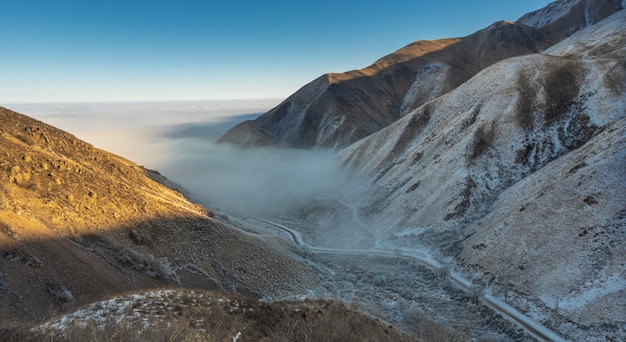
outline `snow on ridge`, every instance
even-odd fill
[[[425,103],[438,97],[444,93],[445,89],[445,78],[450,69],[450,67],[442,63],[430,63],[419,69],[416,73],[415,81],[411,85],[409,89],[404,96],[401,107],[401,115],[403,116],[414,110],[416,102]]]
[[[121,296],[90,304],[86,308],[80,309],[43,324],[33,329],[42,332],[53,330],[60,331],[64,331],[72,324],[85,325],[92,322],[98,325],[104,325],[110,323],[119,324],[130,319],[136,320],[142,324],[144,328],[150,327],[154,323],[152,319],[158,319],[174,309],[175,303],[182,301],[185,296],[189,296],[192,303],[197,304],[201,302],[208,304],[214,301],[220,303],[229,300],[219,297],[191,291],[169,290],[155,290],[142,293]]]
[[[574,6],[580,2],[580,0],[568,0],[564,1],[556,1],[549,4],[541,9],[527,14],[518,19],[517,23],[537,28],[544,26],[559,19],[568,13]]]
[[[578,31],[569,37],[556,44],[545,51],[544,54],[560,56],[566,57],[571,56],[586,58],[593,57],[592,53],[599,53],[597,50],[603,46],[611,46],[605,53],[611,56],[622,56],[626,55],[626,34],[623,33],[626,26],[626,10],[621,10],[595,24]],[[598,57],[605,57],[601,55]]]

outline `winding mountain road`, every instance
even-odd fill
[[[288,234],[295,245],[302,246],[314,253],[320,254],[374,256],[411,259],[417,261],[428,268],[432,271],[446,276],[454,285],[473,296],[483,304],[507,318],[522,328],[530,334],[542,341],[566,341],[554,332],[519,311],[506,303],[488,294],[483,293],[482,289],[456,273],[448,270],[439,263],[431,258],[428,254],[419,251],[399,249],[395,250],[389,250],[376,248],[368,249],[343,249],[327,248],[312,246],[305,243],[300,232],[278,223],[265,219],[254,217],[252,219],[274,227]]]

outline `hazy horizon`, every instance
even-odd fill
[[[163,150],[160,146],[165,141],[174,139],[175,131],[190,125],[212,125],[216,130],[204,139],[217,138],[227,130],[245,119],[251,119],[262,114],[280,103],[279,99],[266,99],[262,100],[215,100],[193,101],[147,101],[123,102],[29,103],[0,104],[8,108],[29,116],[68,132],[98,148],[114,153],[150,168],[163,156]]]

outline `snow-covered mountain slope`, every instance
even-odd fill
[[[377,221],[384,223],[394,222],[401,226],[406,226],[407,215],[423,224],[434,223],[441,229],[451,227],[484,211],[485,200],[489,200],[492,195],[544,166],[549,162],[582,145],[606,126],[624,115],[624,93],[616,84],[614,88],[604,86],[624,75],[623,65],[617,60],[579,60],[543,55],[532,55],[509,60],[491,67],[454,91],[425,105],[393,125],[345,149],[341,154],[346,164],[372,176],[374,187],[367,191],[375,191]],[[395,209],[405,208],[406,215],[395,215],[381,206],[385,204]],[[451,205],[450,211],[441,210]]]
[[[416,248],[430,248],[477,277],[490,279],[491,292],[514,298],[516,305],[571,339],[597,339],[607,328],[610,336],[624,337],[624,294],[626,286],[626,220],[626,152],[626,68],[623,41],[626,34],[626,11],[621,11],[549,49],[546,53],[510,58],[487,68],[454,90],[425,104],[388,127],[346,148],[340,155],[345,165],[359,171],[367,182],[363,189],[348,200],[358,206],[361,217],[384,243]],[[554,310],[558,299],[560,307]]]
[[[583,146],[550,163],[538,171],[518,182],[499,195],[486,216],[466,228],[465,235],[472,235],[463,242],[463,248],[459,260],[462,265],[480,274],[488,274],[492,282],[499,285],[496,292],[503,296],[507,288],[517,295],[534,299],[533,304],[543,308],[544,313],[552,311],[551,324],[564,335],[573,340],[590,340],[591,336],[579,335],[578,329],[596,328],[600,322],[606,322],[605,328],[609,336],[614,334],[624,337],[626,285],[626,206],[626,138],[626,118],[607,127]]]

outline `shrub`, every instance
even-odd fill
[[[61,285],[48,282],[46,285],[46,289],[48,293],[49,293],[57,300],[61,302],[70,302],[74,300],[74,298],[72,294],[68,289]]]

